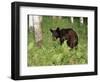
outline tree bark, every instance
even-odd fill
[[[37,47],[41,47],[42,45],[42,31],[41,26],[42,20],[42,16],[33,16],[33,24],[34,28],[35,40]]]
[[[71,17],[71,23],[75,22],[74,21],[74,17]]]
[[[83,21],[83,17],[80,17],[80,23],[83,24],[84,20]]]

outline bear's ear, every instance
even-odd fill
[[[52,31],[54,30],[50,29],[51,32],[54,32]]]
[[[58,26],[56,30],[59,31],[60,29]]]

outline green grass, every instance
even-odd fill
[[[76,18],[73,25],[72,22],[71,24],[69,17],[66,17],[60,20],[57,19],[53,20],[52,17],[44,16],[43,19],[42,27],[43,37],[43,43],[41,48],[36,47],[34,35],[34,32],[28,32],[28,57],[27,55],[28,59],[28,63],[27,61],[28,66],[44,66],[61,65],[65,65],[82,64],[86,64],[88,63],[87,46],[87,23],[86,23],[82,25],[79,22],[79,18]],[[49,29],[51,28],[56,29],[57,26],[61,28],[67,28],[71,27],[72,28],[77,32],[79,39],[78,48],[76,49],[70,50],[70,49],[67,45],[65,40],[64,44],[62,46],[59,44],[59,40],[54,41],[52,40],[52,36],[50,31]]]

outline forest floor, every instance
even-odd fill
[[[44,16],[43,19],[42,24],[43,40],[42,47],[40,48],[37,47],[35,43],[34,32],[28,32],[28,57],[27,55],[28,59],[27,64],[29,66],[45,66],[62,65],[68,65],[83,64],[87,64],[88,62],[88,54],[87,56],[88,50],[88,45],[87,45],[88,40],[87,33],[88,35],[87,31],[88,27],[87,29],[87,18],[83,18],[85,19],[85,23],[83,24],[84,25],[80,24],[79,18],[77,16],[75,19],[73,24],[71,23],[70,18],[71,17],[65,17],[59,20],[60,19],[52,19],[52,17],[46,16]],[[52,39],[52,35],[50,31],[50,28],[55,29],[58,27],[63,28],[71,28],[75,30],[78,35],[79,40],[78,43],[78,47],[79,48],[75,49],[70,50],[70,49],[66,43],[66,40],[63,45],[60,45],[59,40],[53,41]]]

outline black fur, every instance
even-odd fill
[[[66,39],[67,41],[67,45],[71,48],[73,48],[77,46],[78,44],[78,36],[76,32],[71,28],[64,29],[60,29],[59,27],[55,30],[50,29],[50,30],[52,33],[53,38],[57,38],[55,39],[59,38],[61,46],[62,44]]]

